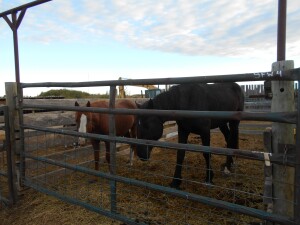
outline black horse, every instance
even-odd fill
[[[141,105],[137,104],[139,108],[144,109],[175,110],[211,111],[243,111],[244,105],[244,97],[243,92],[238,84],[234,83],[217,83],[215,84],[184,84],[171,87],[169,90],[160,94],[153,99],[147,101]],[[178,143],[187,143],[188,135],[192,133],[200,135],[203,145],[210,146],[210,129],[219,128],[224,135],[228,148],[238,148],[238,128],[240,121],[236,120],[220,120],[205,118],[178,118],[161,116],[151,115],[142,115],[137,117],[137,135],[138,139],[157,140],[163,135],[163,123],[172,120],[176,120],[178,127]],[[182,164],[185,156],[185,150],[177,150],[177,161],[173,180],[170,186],[175,188],[179,188],[181,181]],[[142,160],[149,160],[152,148],[151,146],[137,145],[137,156]],[[210,163],[210,153],[203,153],[206,163],[206,177],[205,181],[212,184],[213,174]],[[227,156],[225,167],[230,171],[233,160],[231,156]]]

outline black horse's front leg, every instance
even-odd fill
[[[173,179],[170,185],[173,188],[179,189],[180,185],[182,181],[182,166],[185,156],[185,150],[177,150],[177,157],[175,170]],[[189,133],[186,132],[178,126],[178,142],[181,143],[187,143],[187,141]]]
[[[175,170],[173,179],[170,185],[173,188],[179,189],[180,185],[182,181],[182,167],[183,161],[185,157],[185,150],[178,150],[177,153],[177,157]]]
[[[214,174],[211,165],[211,154],[209,153],[203,153],[204,159],[205,157],[206,167],[206,175],[205,182],[209,184],[213,184],[213,178]],[[208,130],[208,131],[201,135],[202,143],[205,146],[210,146],[210,130]]]
[[[205,182],[208,184],[213,184],[213,179],[214,175],[211,165],[211,154],[209,153],[203,153],[204,159],[205,157],[206,165],[206,175]]]

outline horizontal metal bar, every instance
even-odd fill
[[[275,112],[271,113],[259,112],[252,112],[230,111],[199,111],[177,110],[159,110],[153,109],[149,110],[145,109],[116,109],[93,107],[87,107],[65,106],[45,105],[27,104],[23,104],[23,109],[30,108],[38,108],[56,110],[74,111],[89,112],[101,113],[114,114],[121,114],[144,115],[157,115],[166,117],[174,119],[181,117],[190,118],[200,118],[223,119],[245,120],[268,121],[294,124],[296,124],[297,120],[297,112]]]
[[[143,223],[139,223],[124,216],[118,213],[114,213],[107,210],[105,210],[99,207],[94,206],[85,202],[60,194],[57,192],[49,190],[29,181],[27,177],[24,182],[25,185],[43,193],[53,196],[63,201],[76,205],[78,205],[85,208],[89,210],[103,215],[109,217],[113,219],[116,219],[130,225],[145,224]]]
[[[175,189],[141,181],[120,176],[106,173],[75,165],[70,164],[65,162],[60,162],[45,158],[46,157],[41,157],[25,154],[25,157],[53,165],[80,172],[87,174],[114,181],[124,183],[130,185],[141,187],[145,187],[152,190],[161,192],[175,196],[185,199],[190,200],[211,206],[223,209],[257,218],[274,222],[278,222],[283,224],[287,224],[291,225],[295,223],[288,218],[279,215],[275,215],[271,213],[237,204],[227,202],[203,196],[198,195],[191,193]]]
[[[0,204],[2,202],[3,203],[7,206],[11,206],[12,205],[12,201],[0,195]]]
[[[187,145],[187,144],[167,142],[148,140],[121,137],[96,134],[88,133],[82,133],[74,131],[59,129],[49,128],[30,125],[24,123],[24,129],[32,129],[41,131],[54,133],[66,135],[70,135],[79,137],[90,138],[105,141],[117,142],[136,145],[146,145],[164,148],[176,149],[174,150],[180,149],[193,152],[204,153],[202,152],[210,153],[218,155],[226,155],[237,156],[243,158],[262,161],[265,161],[265,152],[261,152],[255,151],[245,150],[226,148],[219,148],[215,147],[192,144]],[[283,164],[291,166],[295,166],[295,158],[293,155],[275,154],[269,154],[270,162],[273,163],[282,165]]]
[[[207,83],[230,82],[257,81],[276,80],[288,80],[292,81],[300,79],[300,68],[293,69],[284,71],[260,72],[256,73],[252,73],[221,75],[200,76],[188,77],[167,78],[145,79],[112,80],[104,81],[75,82],[53,82],[31,83],[22,83],[20,84],[22,88],[43,87],[84,87],[107,86],[130,85],[148,85],[171,84],[176,84],[199,83]]]
[[[0,106],[0,111],[3,111],[7,109],[9,107],[5,105],[1,105],[3,106]]]
[[[7,177],[7,172],[0,170],[0,176],[2,176]]]
[[[42,4],[53,0],[38,0],[25,4],[22,5],[9,10],[5,11],[1,13],[0,14],[0,18],[4,16],[10,15],[11,14],[16,13],[24,9],[29,9],[27,8],[33,7],[37,5]]]

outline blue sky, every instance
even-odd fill
[[[122,77],[131,79],[144,78],[198,76],[270,71],[272,63],[276,61],[277,25],[277,13],[278,1],[270,0],[241,0],[237,1],[221,0],[216,1],[206,0],[142,0],[101,0],[97,1],[83,0],[53,0],[53,1],[28,9],[18,31],[20,56],[21,82],[69,82],[103,80],[113,80]],[[14,68],[12,33],[5,21],[0,19],[0,96],[4,96],[4,83],[15,81]],[[289,0],[287,12],[287,37],[286,60],[294,60],[295,68],[300,67],[300,0]],[[0,12],[30,2],[22,0],[0,0]],[[24,95],[33,96],[49,89],[32,88],[24,90]],[[105,93],[108,88],[86,88],[81,90],[88,91],[92,93]],[[141,88],[126,87],[128,94],[140,93]]]

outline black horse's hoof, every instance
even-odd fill
[[[212,181],[205,181],[205,183],[204,183],[207,187],[214,186],[214,182]]]
[[[221,173],[222,171],[225,175],[229,175],[232,173],[231,169],[232,171],[232,166],[229,166],[225,164],[222,164],[221,167]]]
[[[97,183],[97,179],[92,179],[88,181],[89,184],[93,184]]]
[[[170,183],[169,187],[170,185],[170,187],[178,190],[182,190],[180,188],[181,180],[175,179]]]

